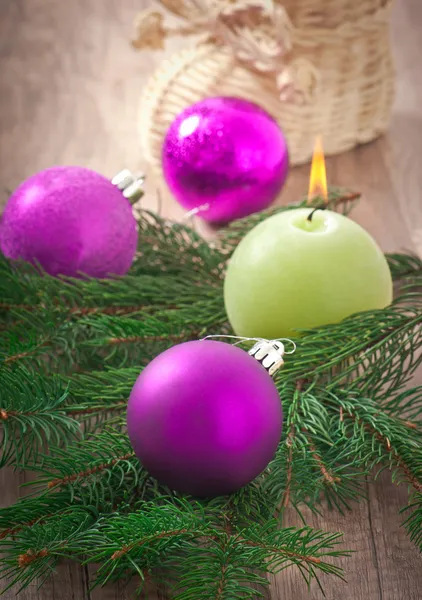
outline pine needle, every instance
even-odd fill
[[[422,260],[411,254],[387,254],[397,293],[394,303],[385,309],[353,315],[341,323],[301,332],[298,349],[275,378],[284,412],[284,432],[274,459],[257,479],[231,496],[199,500],[178,495],[151,478],[135,456],[125,430],[126,405],[136,378],[153,357],[172,345],[211,334],[231,333],[224,311],[223,291],[224,271],[229,255],[246,232],[270,215],[296,206],[279,207],[234,223],[211,246],[186,225],[172,224],[147,211],[141,211],[139,250],[127,277],[104,280],[74,280],[49,277],[34,266],[0,260],[0,464],[33,470],[37,478],[29,484],[33,494],[0,511],[1,576],[24,589],[33,579],[44,581],[63,557],[99,564],[95,586],[133,574],[139,578],[141,588],[152,579],[164,585],[178,600],[226,600],[261,597],[268,582],[265,574],[290,567],[301,573],[307,586],[313,579],[321,586],[320,575],[344,577],[335,560],[350,553],[342,549],[340,535],[303,528],[282,528],[279,518],[287,506],[294,506],[303,520],[303,505],[319,513],[322,501],[343,512],[365,496],[365,478],[388,467],[393,481],[409,489],[409,504],[403,508],[404,525],[411,539],[422,551],[422,387],[408,388],[422,360]],[[359,194],[331,189],[328,207],[347,214],[358,200]],[[299,206],[318,207],[322,200],[317,198],[309,206],[305,200]]]

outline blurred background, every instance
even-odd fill
[[[134,33],[134,20],[139,12],[154,6],[149,0],[75,0],[66,3],[55,0],[0,0],[0,184],[3,191],[0,204],[4,204],[9,190],[13,190],[25,177],[54,164],[80,164],[111,176],[122,168],[148,171],[141,149],[139,127],[140,97],[149,79],[163,59],[192,41],[174,37],[166,43],[164,51],[135,51],[130,43]],[[422,154],[421,118],[422,74],[419,67],[420,47],[419,36],[422,25],[422,7],[419,0],[406,0],[395,5],[392,17],[392,43],[396,69],[396,95],[389,135],[351,152],[328,159],[327,169],[329,184],[348,186],[364,193],[369,199],[356,210],[356,216],[387,250],[395,250],[412,243],[422,252],[421,231],[414,227],[420,204],[418,198],[422,184],[422,172],[419,166]],[[282,195],[282,203],[304,196],[308,187],[309,166],[293,169]],[[145,205],[154,208],[157,201],[153,182],[149,182]],[[174,201],[165,206],[167,216],[180,217],[184,212]],[[390,218],[397,226],[388,228]]]

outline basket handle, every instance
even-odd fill
[[[207,0],[160,0],[164,8],[185,21],[182,25],[170,28],[166,27],[162,13],[150,9],[138,15],[135,25],[136,34],[131,44],[137,49],[163,49],[166,38],[176,36],[200,35],[199,44],[213,42],[230,48],[238,60],[245,64],[252,70],[273,75],[282,100],[298,103],[307,103],[311,102],[317,90],[319,81],[319,72],[309,59],[304,57],[290,60],[288,55],[292,49],[295,30],[284,7],[276,4],[271,0],[242,0],[241,4],[228,4],[212,3]]]

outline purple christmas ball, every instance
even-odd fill
[[[110,180],[89,169],[75,166],[51,167],[34,175],[21,184],[8,200],[0,226],[0,249],[10,259],[21,259],[33,263],[38,262],[48,274],[79,277],[81,273],[93,277],[102,278],[111,275],[124,275],[131,266],[137,246],[137,227],[130,203]]]
[[[268,207],[278,195],[285,181],[288,171],[288,149],[283,133],[274,119],[260,107],[245,100],[236,98],[214,97],[198,102],[185,109],[172,123],[165,137],[162,154],[164,176],[171,191],[180,204],[187,210],[200,209],[198,215],[209,222],[224,223],[258,212]]]
[[[276,386],[264,367],[239,347],[216,341],[191,341],[172,347],[155,358],[138,377],[129,399],[127,417],[128,432],[134,451],[146,469],[161,483],[176,491],[202,497],[212,497],[231,493],[246,485],[263,471],[275,453],[282,432],[282,406]]]

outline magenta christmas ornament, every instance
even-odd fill
[[[112,275],[124,275],[131,266],[137,246],[137,227],[130,202],[142,196],[141,180],[137,179],[127,170],[121,172],[112,181],[89,169],[76,166],[58,166],[41,171],[21,184],[8,200],[0,225],[0,248],[4,255],[11,259],[21,259],[33,263],[39,263],[48,274],[79,277],[83,274],[93,277],[102,278]]]
[[[277,389],[269,373],[281,366],[284,347],[280,342],[258,342],[249,354],[238,347],[218,341],[203,340],[183,343],[166,350],[152,361],[140,374],[130,395],[127,414],[128,433],[135,452],[147,471],[161,483],[176,491],[202,497],[212,497],[231,493],[246,485],[264,470],[276,451],[282,433],[282,405]]]
[[[251,102],[237,98],[214,97],[203,100],[188,107],[173,121],[167,133],[163,144],[162,157],[164,177],[171,191],[180,204],[187,210],[210,222],[225,223],[240,218],[267,208],[278,195],[285,181],[288,170],[288,149],[283,133],[275,120],[264,110]]]

